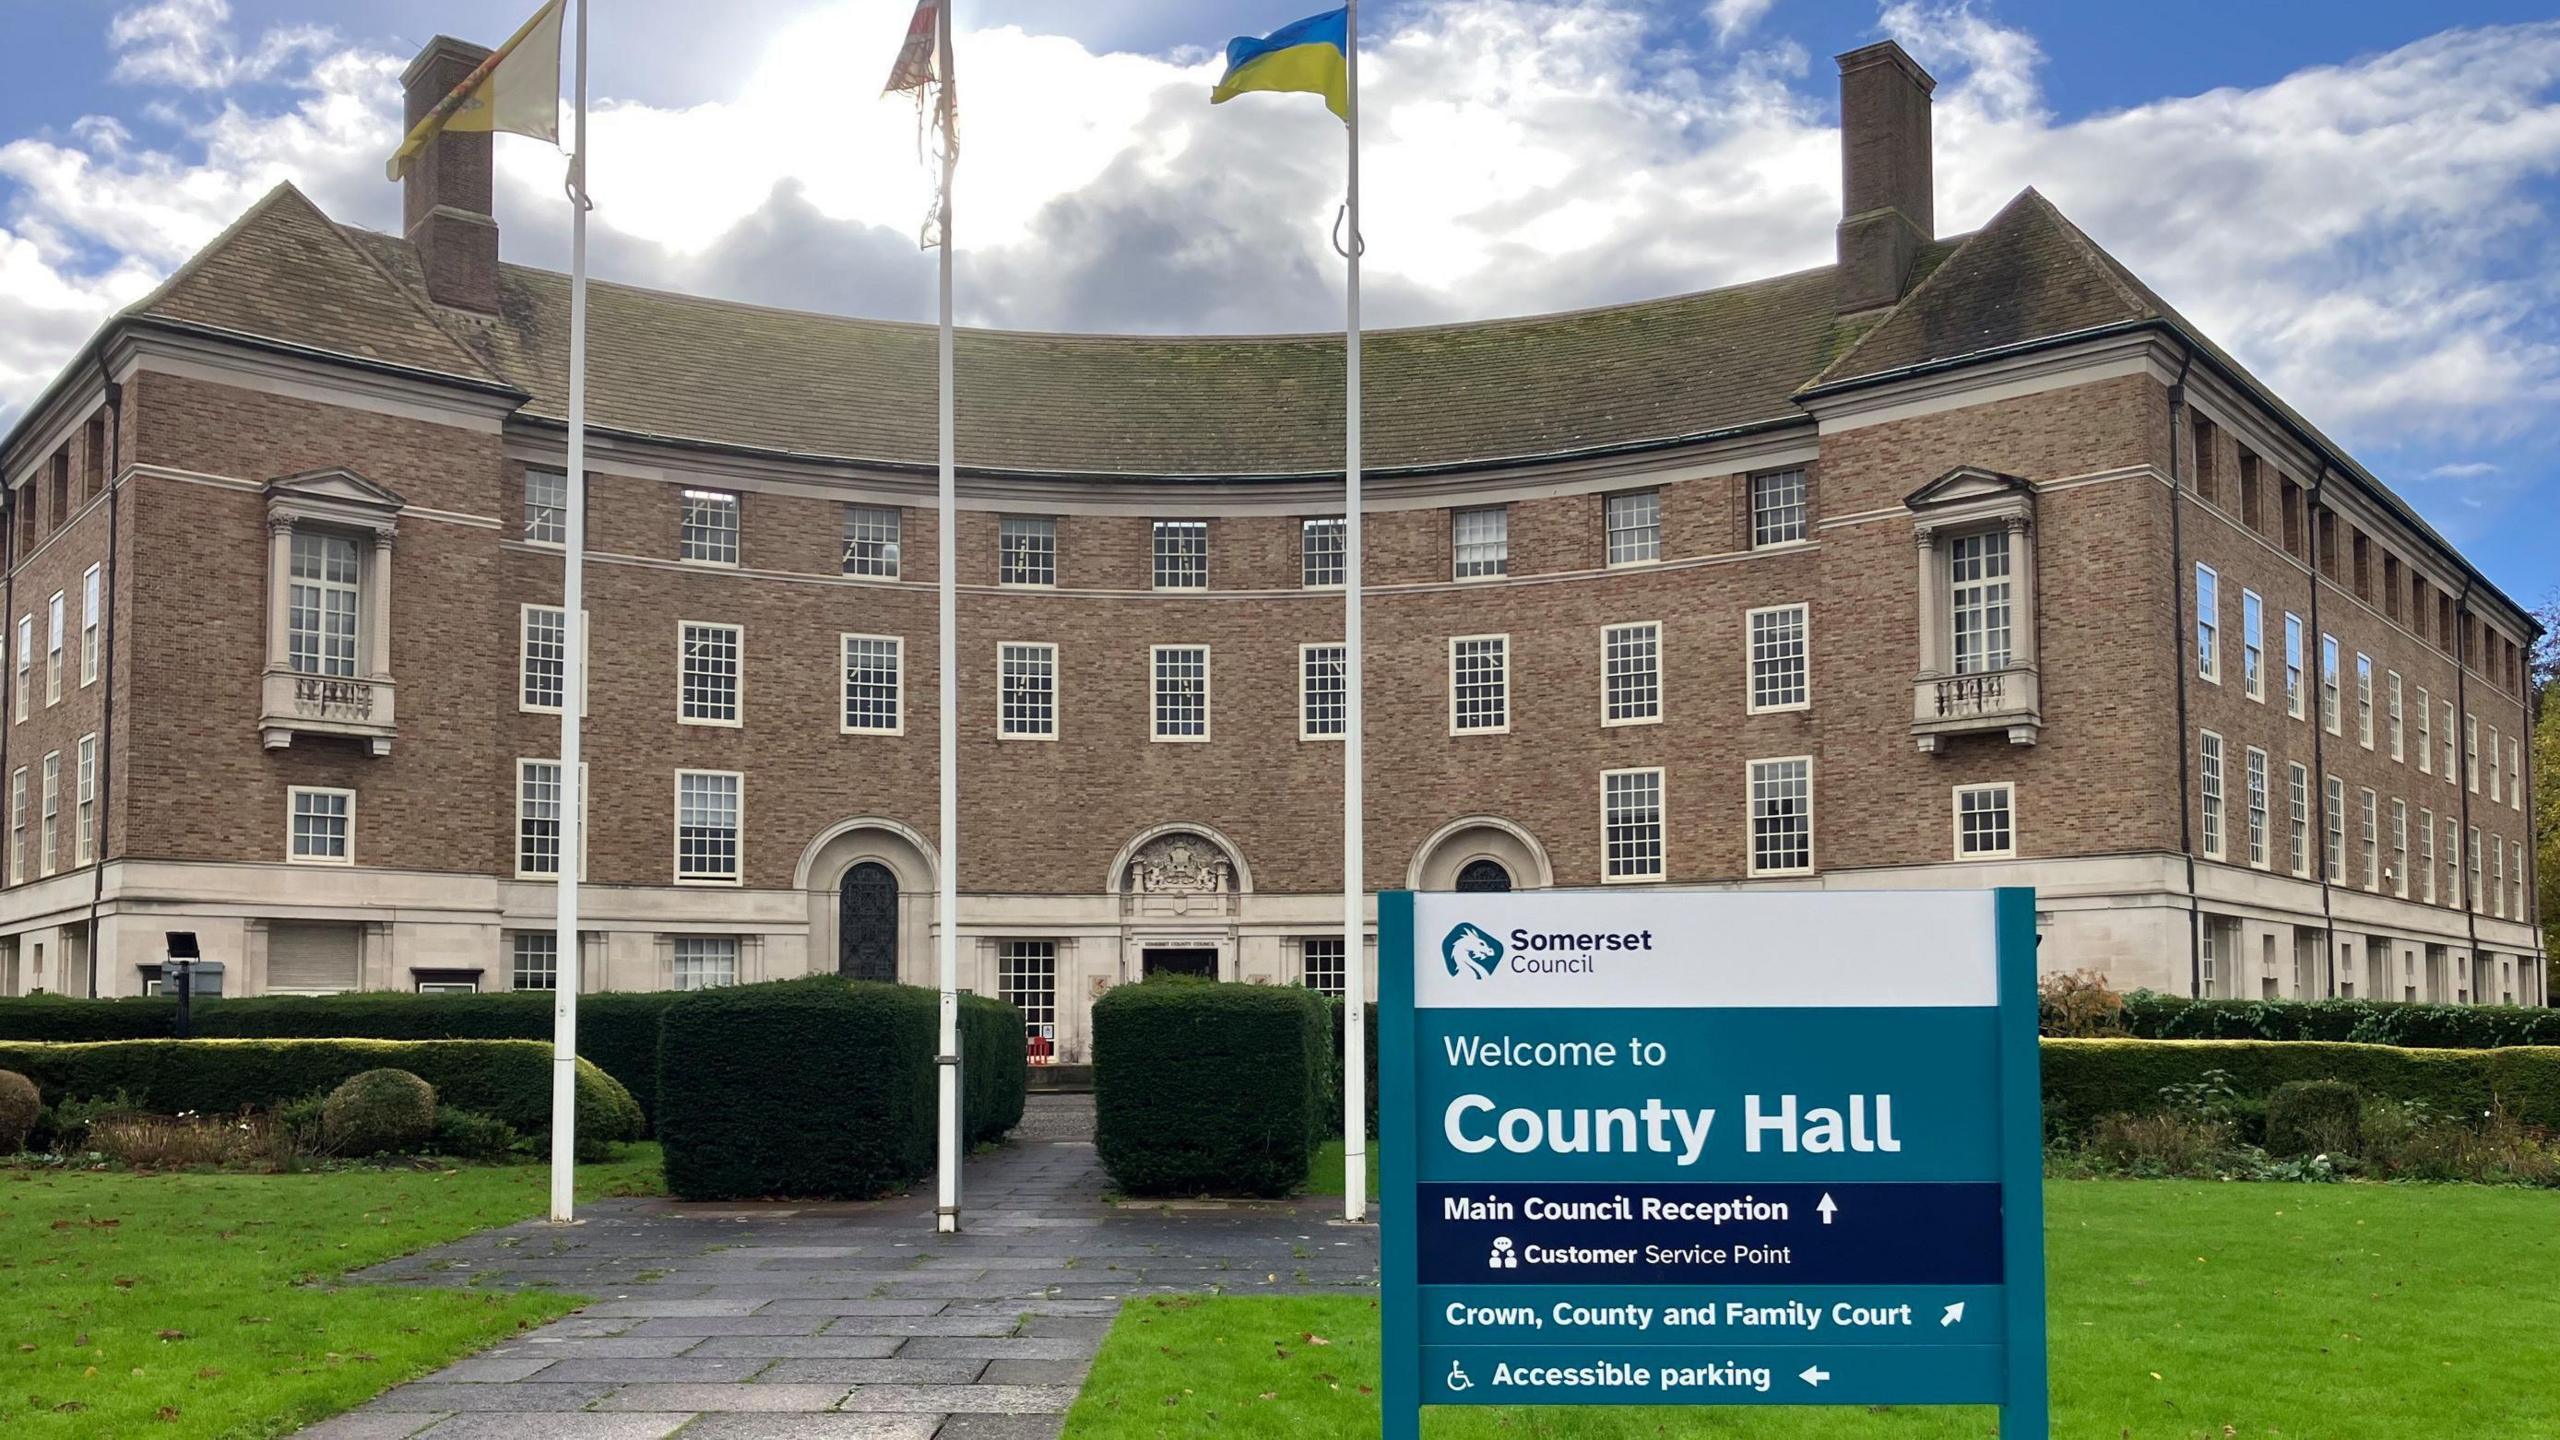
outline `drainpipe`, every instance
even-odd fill
[[[87,923],[90,997],[98,998],[102,965],[99,924],[112,809],[110,783],[115,694],[114,663],[116,626],[120,607],[116,602],[120,525],[120,455],[124,392],[121,384],[113,380],[102,348],[96,357],[110,416],[107,431],[108,457],[103,478],[107,489],[108,550],[101,581],[102,626],[101,655],[102,709],[96,765],[96,832],[93,838],[93,888]]]
[[[2327,857],[2327,839],[2330,823],[2325,755],[2326,718],[2325,703],[2325,640],[2320,621],[2321,561],[2318,524],[2322,497],[2331,465],[2324,453],[2321,457],[2306,500],[2305,523],[2306,552],[2310,561],[2310,634],[2307,638],[2307,668],[2313,692],[2308,701],[2314,739],[2314,771],[2311,784],[2317,799],[2318,833],[2313,839],[2311,852],[2320,889],[2323,920],[2322,944],[2325,999],[2338,997],[2337,956],[2332,882]]]
[[[2180,461],[2181,423],[2185,407],[2185,382],[2194,358],[2191,350],[2183,355],[2180,368],[2169,389],[2169,477],[2172,490],[2172,556],[2171,583],[2174,623],[2171,649],[2176,683],[2180,840],[2189,910],[2191,995],[2202,997],[2200,900],[2194,835],[2192,757],[2195,740],[2190,721],[2189,670],[2184,648],[2190,624],[2185,603],[2186,565],[2183,556],[2183,477]]]
[[[2480,898],[2468,877],[2474,873],[2485,873],[2485,861],[2477,852],[2480,842],[2471,824],[2472,777],[2474,772],[2470,739],[2474,725],[2467,701],[2468,640],[2471,618],[2468,601],[2475,582],[2467,577],[2456,606],[2455,656],[2457,664],[2457,721],[2463,741],[2456,779],[2461,831],[2471,849],[2460,875],[2469,946],[2465,964],[2471,967],[2473,996],[2477,1004],[2483,987],[2478,983],[2485,973],[2479,958],[2478,924]]]

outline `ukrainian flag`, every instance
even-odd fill
[[[1292,23],[1263,38],[1238,37],[1228,44],[1228,69],[1212,94],[1213,105],[1249,91],[1309,92],[1324,95],[1329,110],[1348,121],[1347,11],[1338,9]]]

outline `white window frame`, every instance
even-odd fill
[[[2489,838],[2491,850],[2491,869],[2488,889],[2491,913],[2497,918],[2506,918],[2506,844],[2504,835],[2493,833]]]
[[[1303,643],[1298,647],[1299,737],[1302,741],[1341,741],[1347,732],[1347,646],[1340,642]],[[1333,682],[1333,717],[1335,729],[1323,730],[1314,728],[1315,710],[1310,701],[1318,692],[1312,682],[1318,673],[1319,655],[1329,655]]]
[[[2419,813],[2419,853],[2417,863],[2421,879],[2420,897],[2424,904],[2433,905],[2438,902],[2436,863],[2437,849],[2435,814],[2431,808],[2422,808]]]
[[[16,685],[14,718],[18,722],[26,721],[29,715],[32,684],[33,640],[33,618],[31,613],[19,617],[17,628]]]
[[[50,708],[61,701],[63,690],[63,671],[67,621],[66,591],[54,591],[48,601],[48,641],[46,663],[46,706]]]
[[[285,541],[287,613],[284,619],[286,656],[294,673],[334,678],[352,678],[362,673],[367,644],[368,569],[362,544],[350,533],[323,527],[296,525]],[[329,574],[328,556],[331,545],[345,545],[351,579],[336,579]],[[308,541],[320,572],[314,576],[295,573]],[[332,633],[332,621],[343,618],[344,634]],[[304,665],[306,648],[310,664]],[[342,596],[344,609],[337,608]]]
[[[2442,777],[2448,785],[2458,785],[2458,750],[2456,702],[2447,698],[2440,707],[2443,729],[2442,758],[2443,762]]]
[[[95,859],[98,737],[94,732],[79,737],[75,746],[74,809],[74,866],[85,867]]]
[[[743,884],[745,819],[744,772],[681,768],[675,771],[673,795],[673,883],[682,886],[737,888]],[[706,870],[688,873],[685,868],[684,844],[685,820],[685,782],[688,777],[730,780],[734,805],[731,844],[732,869],[727,874]]]
[[[1055,642],[1000,641],[997,646],[998,654],[998,738],[1007,740],[1055,741],[1059,736],[1061,725],[1061,678],[1059,672],[1059,647]],[[1010,728],[1006,687],[1008,668],[1017,658],[1014,652],[1025,652],[1020,658],[1027,664],[1038,664],[1037,673],[1046,679],[1046,728],[1038,730],[1017,730]]]
[[[2342,777],[2330,775],[2325,777],[2323,799],[2325,813],[2323,866],[2332,886],[2344,886],[2347,882],[2346,786]]]
[[[1348,948],[1345,935],[1336,934],[1300,937],[1300,986],[1337,999],[1347,994],[1349,969],[1347,959]],[[1320,946],[1331,953],[1325,973],[1331,983],[1318,983],[1319,972],[1315,963],[1315,953]]]
[[[27,828],[29,793],[29,768],[22,765],[13,770],[11,780],[10,821],[9,884],[23,883],[26,877]]]
[[[2370,787],[2361,787],[2359,794],[2359,836],[2363,844],[2365,863],[2364,890],[2377,893],[2381,888],[2380,827],[2380,811],[2377,793]]]
[[[1952,856],[1957,861],[2011,859],[2017,856],[2017,823],[2014,782],[1989,782],[1951,786]],[[1995,794],[1999,797],[1997,808],[2006,843],[1997,847],[1967,849],[1966,804],[1969,797]]]
[[[1801,466],[1752,474],[1745,485],[1752,550],[1760,550],[1811,542],[1810,477]],[[1769,487],[1774,497],[1770,503],[1764,504],[1764,487]],[[1790,494],[1775,493],[1782,484]]]
[[[2409,814],[2406,799],[2395,796],[2391,802],[2391,834],[2394,863],[2391,867],[2394,894],[2404,900],[2410,896],[2409,851]]]
[[[1149,647],[1149,711],[1151,740],[1158,743],[1208,743],[1212,737],[1213,711],[1212,672],[1212,647],[1207,644],[1160,644]],[[1198,658],[1198,734],[1167,731],[1168,677],[1165,670],[1167,656],[1195,654]],[[1186,677],[1176,676],[1177,684]],[[1177,705],[1181,697],[1173,695]]]
[[[843,542],[840,557],[840,574],[860,578],[894,580],[901,578],[903,559],[903,513],[901,507],[847,502],[843,515]]]
[[[2386,674],[2386,720],[2391,758],[2398,763],[2406,764],[2405,731],[2405,696],[2402,675],[2394,669]]]
[[[1452,579],[1460,582],[1502,579],[1508,575],[1508,506],[1502,505],[1460,508],[1450,512]],[[1470,535],[1471,524],[1478,532]]]
[[[739,935],[690,934],[671,937],[669,953],[669,988],[677,990],[694,990],[724,987],[741,983],[746,946]],[[726,979],[701,979],[699,967],[713,961],[725,961]],[[686,984],[688,962],[696,968],[694,983]]]
[[[519,535],[524,544],[565,551],[567,523],[567,489],[565,472],[529,467],[525,472],[523,506]],[[557,503],[547,505],[536,503],[536,483],[542,479],[556,484]],[[541,531],[556,527],[560,538],[544,538]],[[541,517],[548,513],[549,525],[542,524]]]
[[[2368,751],[2376,749],[2376,693],[2374,661],[2367,655],[2359,651],[2356,656],[2356,702],[2358,706],[2358,736],[2360,747]]]
[[[2455,908],[2463,908],[2462,842],[2459,815],[2449,810],[2444,816],[2445,828],[2444,862],[2446,871],[2445,904]]]
[[[526,700],[532,660],[532,621],[538,613],[561,616],[564,622],[561,626],[563,653],[559,662],[563,670],[562,681],[564,690],[568,657],[566,653],[565,612],[561,606],[524,603],[519,606],[519,659],[517,688],[518,708],[521,713],[559,714],[562,707],[555,704],[539,704]],[[580,666],[581,715],[588,713],[587,698],[590,692],[588,681],[589,667]],[[581,611],[580,639],[582,643],[591,640],[590,613]]]
[[[679,563],[733,569],[739,566],[742,553],[742,497],[738,492],[692,487],[680,489]]]
[[[1796,603],[1747,609],[1744,628],[1746,651],[1746,714],[1776,713],[1809,710],[1811,706],[1811,647],[1809,603]],[[1800,699],[1762,702],[1763,658],[1759,631],[1763,617],[1776,617],[1795,612],[1801,652],[1798,658]],[[1785,687],[1778,683],[1779,673],[1772,668],[1769,691],[1783,694]],[[1773,663],[1778,658],[1774,648],[1770,657]]]
[[[2194,591],[2198,677],[2207,683],[2219,685],[2221,681],[2219,650],[2221,627],[2219,615],[2219,575],[2213,567],[2200,562],[2195,565]]]
[[[1052,1042],[1052,1061],[1057,1027],[1058,943],[1051,939],[1008,938],[1000,942],[997,952],[998,997],[1024,1013],[1026,1044],[1034,1037]]]
[[[551,757],[517,757],[515,767],[515,824],[514,835],[515,877],[520,880],[555,883],[558,879],[557,852],[564,851],[567,831],[565,824],[555,842],[555,868],[547,871],[526,868],[527,779],[530,767],[546,766],[555,772],[561,771],[559,759]],[[580,767],[579,804],[582,822],[579,828],[582,834],[587,833],[584,818],[591,815],[589,769],[583,760]],[[580,851],[582,881],[587,878],[592,845],[584,845]],[[555,808],[562,808],[556,795],[552,802]],[[561,777],[555,774],[555,789]]]
[[[2481,789],[2479,746],[2479,724],[2476,712],[2463,717],[2463,764],[2465,786],[2470,793],[2479,794]]]
[[[1602,879],[1604,884],[1658,883],[1667,876],[1668,832],[1667,775],[1663,767],[1632,767],[1602,771],[1601,793]],[[1653,813],[1649,840],[1653,863],[1651,870],[1617,870],[1611,850],[1621,832],[1630,846],[1644,846],[1648,838],[1637,832],[1648,822],[1633,818],[1621,819],[1620,801],[1629,798],[1613,794],[1612,781],[1649,780]]]
[[[2287,611],[2284,616],[2285,656],[2285,692],[2289,718],[2302,719],[2307,717],[2305,629],[2302,617]]]
[[[1602,684],[1601,723],[1606,728],[1662,723],[1665,714],[1663,628],[1660,621],[1636,621],[1602,626],[1601,636]],[[1626,713],[1619,714],[1621,681],[1626,686]],[[1644,648],[1621,654],[1621,643],[1640,643]],[[1639,654],[1649,662],[1640,670],[1632,663]]]
[[[2243,588],[2243,648],[2244,692],[2250,700],[2261,703],[2266,700],[2264,638],[2264,601],[2256,590]]]
[[[45,753],[39,765],[40,787],[38,873],[41,877],[55,875],[59,868],[59,811],[61,795],[61,756],[59,750]]]
[[[1661,491],[1656,488],[1607,494],[1603,498],[1604,567],[1615,569],[1657,564],[1661,559]]]
[[[1056,589],[1059,560],[1059,537],[1056,517],[1039,515],[999,515],[998,520],[998,585],[1005,588]]]
[[[2307,766],[2291,761],[2288,765],[2288,813],[2291,845],[2289,855],[2291,873],[2300,878],[2309,878],[2314,874],[2313,861],[2315,846],[2310,774]]]
[[[103,607],[102,565],[92,564],[84,571],[82,583],[83,603],[80,630],[80,685],[84,688],[96,683],[100,673],[100,636]]]
[[[2522,760],[2520,738],[2511,735],[2508,740],[2509,770],[2508,797],[2510,810],[2522,812],[2526,775]]]
[[[2246,811],[2246,851],[2248,863],[2255,869],[2270,869],[2269,825],[2270,783],[2269,755],[2262,747],[2250,746],[2244,751],[2244,782]]]
[[[290,786],[287,793],[287,838],[286,857],[289,863],[346,867],[355,865],[355,839],[357,824],[357,798],[355,790],[336,787]],[[300,801],[306,796],[338,798],[344,801],[345,854],[340,856],[302,854],[297,823],[300,817]]]
[[[1746,761],[1745,782],[1745,834],[1748,874],[1753,877],[1805,876],[1815,873],[1817,862],[1815,823],[1814,757],[1807,755],[1756,758]],[[1762,767],[1802,765],[1804,858],[1801,866],[1771,866],[1762,864],[1758,829]]]
[[[2341,649],[2335,636],[2324,634],[2321,638],[2321,692],[2322,724],[2329,735],[2343,736]]]
[[[718,728],[742,728],[743,720],[744,654],[742,625],[680,619],[678,639],[679,704],[677,717],[679,725]],[[722,678],[718,669],[697,669],[692,665],[694,632],[724,632],[729,635],[730,651],[727,672],[727,714],[694,714],[693,682],[698,675],[708,683]],[[706,703],[716,712],[718,696],[712,695]]]
[[[849,735],[903,736],[906,696],[903,637],[842,631],[839,636],[839,733]],[[888,646],[889,706],[893,719],[888,725],[853,724],[854,686],[853,653],[857,644]]]
[[[2016,663],[2018,652],[2018,536],[2002,527],[1954,535],[1944,548],[1943,582],[1947,587],[1949,652],[1955,674],[1989,674],[2006,670]],[[1958,569],[1970,558],[1977,562],[1982,573],[1973,578],[1963,578]],[[1974,645],[1970,654],[1965,647],[1969,634]],[[1978,554],[1969,558],[1966,551],[1978,546]],[[1990,573],[1996,559],[1999,573]]]
[[[1339,590],[1345,588],[1348,564],[1347,516],[1301,517],[1301,588],[1312,590]],[[1320,578],[1328,574],[1333,578]]]
[[[1193,592],[1209,590],[1209,536],[1207,519],[1158,519],[1151,522],[1151,569],[1153,588],[1160,591]]]
[[[1511,727],[1513,693],[1510,674],[1510,637],[1508,633],[1451,636],[1447,643],[1448,733],[1451,737],[1508,734]],[[1498,724],[1462,725],[1461,676],[1461,647],[1481,647],[1491,644],[1499,661],[1494,678],[1500,717]]]
[[[2205,859],[2219,861],[2227,857],[2227,783],[2224,736],[2206,729],[2200,733],[2198,778],[2201,851]]]
[[[546,930],[518,929],[506,932],[507,946],[508,984],[511,991],[557,991],[559,962],[556,931]],[[539,942],[535,948],[548,947],[548,954],[542,957],[547,963],[541,971],[529,969],[526,964],[525,945],[527,941]],[[529,983],[528,976],[548,976],[538,982]]]
[[[2469,829],[2470,856],[2468,908],[2475,913],[2486,913],[2487,905],[2483,896],[2485,869],[2485,852],[2482,828],[2475,825]]]
[[[2488,778],[2487,798],[2494,805],[2502,802],[2504,797],[2501,735],[2497,726],[2487,726],[2486,759]]]
[[[2418,768],[2422,774],[2432,774],[2434,770],[2433,752],[2435,731],[2432,700],[2429,690],[2421,685],[2416,692],[2416,708],[2419,728],[2416,747]]]

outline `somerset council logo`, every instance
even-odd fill
[[[1498,939],[1473,924],[1462,922],[1451,930],[1444,939],[1442,948],[1448,973],[1455,977],[1471,970],[1477,978],[1487,977],[1497,969],[1504,955],[1504,947]]]

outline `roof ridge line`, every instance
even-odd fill
[[[440,333],[450,341],[483,372],[482,378],[512,386],[515,382],[500,371],[491,357],[438,314],[432,300],[415,292],[347,233],[350,227],[340,224],[306,197],[314,213],[341,244]]]
[[[2127,282],[2119,270],[2121,265],[2035,187],[2031,185],[2021,192],[2021,198],[2032,198],[2039,212],[2056,225],[2085,261],[2097,270],[2117,295],[2146,318],[2158,317],[2164,309]]]
[[[2013,200],[1982,225],[1963,236],[1949,253],[1920,282],[1901,296],[1828,365],[1791,393],[1799,396],[1826,383],[1845,366],[1899,314],[1938,282],[1975,243],[1994,229],[2001,217],[2018,202]]]

